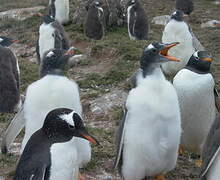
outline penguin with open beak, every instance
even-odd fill
[[[43,17],[43,23],[40,25],[39,30],[39,37],[37,42],[36,49],[38,63],[39,65],[41,61],[45,52],[49,50],[54,48],[59,49],[69,50],[70,46],[69,38],[62,25],[51,16],[47,15]]]
[[[88,133],[84,126],[81,116],[73,110],[66,108],[58,108],[49,112],[46,116],[43,126],[31,136],[20,158],[16,171],[14,179],[15,180],[43,179],[44,180],[77,180],[78,176],[78,172],[79,166],[77,159],[78,159],[77,144],[76,138],[82,138],[95,144],[99,144],[97,140],[92,136]]]
[[[219,108],[219,101],[217,95],[217,91],[215,88],[215,84],[214,79],[210,71],[212,60],[211,55],[206,51],[196,51],[191,57],[185,68],[179,71],[174,78],[173,84],[177,92],[178,97],[181,111],[181,117],[182,127],[183,131],[181,139],[181,147],[185,150],[196,153],[201,155],[202,149],[210,129],[216,117],[216,107]]]
[[[163,72],[167,75],[172,77],[173,78],[176,74],[177,72],[183,68],[184,68],[191,56],[195,51],[200,50],[200,51],[205,49],[201,44],[188,25],[184,20],[184,14],[182,11],[176,10],[178,11],[173,12],[171,16],[171,18],[167,25],[165,26],[162,37],[162,42],[164,43],[177,42],[181,43],[177,46],[170,50],[170,55],[174,56],[180,59],[180,63],[175,63],[171,62],[163,64],[162,67]]]
[[[19,87],[20,79],[20,72],[17,58],[16,56],[8,47],[18,41],[2,36],[0,36],[0,113],[12,113],[16,111],[20,108],[21,104]]]
[[[69,0],[50,0],[49,3],[49,15],[51,16],[59,22],[59,23],[64,25],[68,23],[69,21]]]
[[[176,62],[180,60],[176,58],[168,55],[168,50],[177,45],[178,43],[165,44],[157,43],[153,43],[146,47],[145,46],[140,62],[140,70],[136,76],[136,87],[129,92],[125,105],[124,116],[120,124],[118,135],[117,155],[115,162],[115,167],[118,167],[122,177],[126,180],[141,180],[147,177],[153,177],[156,179],[165,179],[163,174],[175,168],[178,154],[178,149],[180,141],[181,130],[180,117],[180,113],[177,95],[173,85],[165,79],[164,75],[161,70],[160,65],[167,62],[172,61]]]

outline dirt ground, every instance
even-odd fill
[[[127,84],[127,78],[138,68],[138,59],[144,45],[154,41],[160,41],[164,26],[154,24],[150,23],[150,32],[148,41],[141,42],[134,42],[129,40],[126,27],[112,29],[108,32],[102,41],[91,41],[84,37],[83,28],[70,24],[64,27],[72,40],[72,44],[85,54],[92,52],[92,56],[81,62],[75,67],[68,71],[68,76],[77,81],[81,90],[81,97],[83,105],[85,121],[89,129],[97,138],[101,142],[102,146],[93,147],[92,161],[82,171],[87,179],[108,180],[113,180],[120,179],[119,175],[112,167],[115,154],[115,130],[122,116],[121,108],[129,88]],[[19,44],[11,46],[18,56],[21,73],[21,90],[23,94],[29,84],[38,79],[38,65],[32,61],[36,60],[35,45],[38,35],[38,29],[41,22],[40,17],[34,16],[23,21],[19,21],[10,19],[0,19],[0,35],[6,35],[19,40]],[[201,28],[201,23],[215,19],[220,21],[220,5],[216,5],[210,0],[194,0],[195,9],[189,20],[190,25],[193,31],[207,50],[211,52],[214,58],[212,70],[218,90],[220,88],[220,29],[216,28]],[[191,159],[188,154],[179,157],[177,165],[175,169],[166,175],[168,180],[192,180],[197,179],[200,169],[195,166],[195,159]],[[169,14],[174,10],[174,0],[141,0],[151,23],[152,17]],[[0,180],[4,178],[7,180],[12,180],[18,156],[14,153],[9,155],[4,155],[0,154]],[[33,1],[35,0],[21,0],[17,1],[11,0],[2,0],[0,7],[0,12],[15,8],[32,7],[40,5],[47,6],[47,0]],[[0,134],[2,135],[14,114],[0,114]],[[76,4],[70,0],[71,6],[71,17]],[[22,132],[16,141],[16,143],[20,142],[22,138]],[[103,111],[95,111],[97,106]],[[108,106],[103,106],[108,99]],[[46,9],[40,12],[45,13]]]

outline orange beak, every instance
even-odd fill
[[[66,55],[74,55],[75,54],[75,50],[73,49],[68,50],[65,54]]]
[[[81,136],[88,140],[90,142],[96,145],[100,144],[99,143],[95,138],[89,135],[83,134],[81,134]]]
[[[216,27],[220,27],[220,23],[216,23],[215,25]]]
[[[12,40],[13,43],[18,43],[20,41],[18,40]]]
[[[169,56],[168,53],[169,49],[170,49],[175,46],[179,44],[179,42],[174,42],[176,43],[172,43],[165,45],[165,47],[160,51],[160,55],[164,56],[165,58],[171,61],[174,61],[179,62],[180,60],[172,56]]]
[[[204,61],[212,62],[212,58],[206,57],[201,59]]]

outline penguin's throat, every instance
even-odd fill
[[[155,75],[153,74],[158,74],[158,70],[161,71],[160,65],[155,63],[150,63],[152,64],[148,64],[148,66],[142,67],[141,68],[143,71],[143,76],[145,79],[146,76]]]

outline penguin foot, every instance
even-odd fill
[[[86,179],[85,175],[82,175],[79,171],[78,176],[78,180],[86,180]]]
[[[184,156],[184,151],[185,153],[183,146],[180,145],[179,147],[178,154],[182,156],[183,154]]]
[[[158,175],[153,178],[156,180],[166,180],[164,176],[165,175]]]
[[[203,163],[201,159],[197,160],[195,162],[196,167],[201,167]]]

